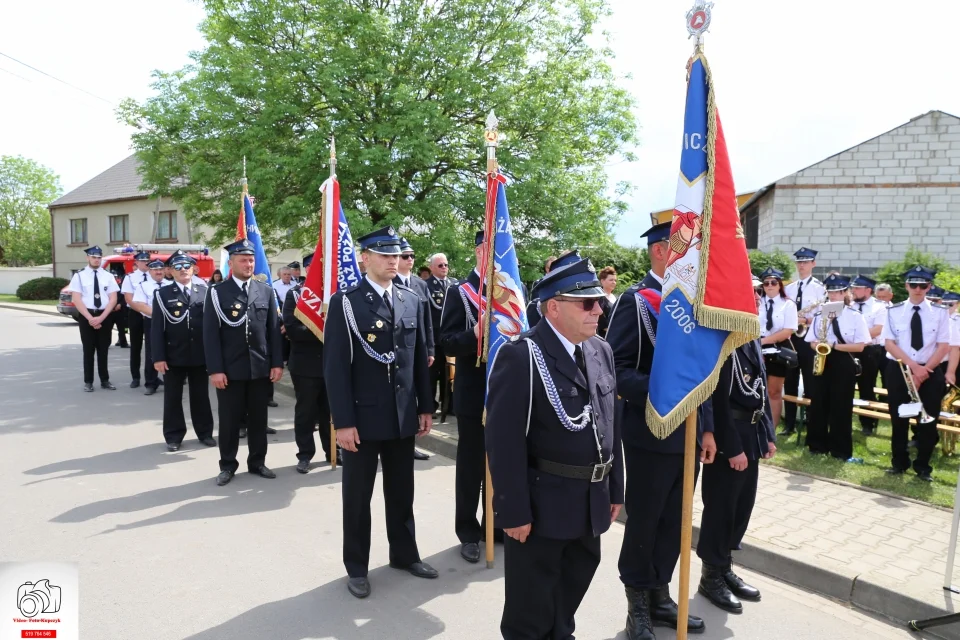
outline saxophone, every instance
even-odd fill
[[[960,398],[960,388],[954,385],[948,383],[947,393],[942,402],[941,411],[948,414],[956,415],[956,410],[953,403]],[[946,432],[942,434],[941,451],[947,455],[952,455],[955,451],[958,439],[957,434],[952,432]]]
[[[828,316],[824,316],[821,325],[821,330],[817,335],[818,341],[815,347],[815,352],[813,366],[813,376],[820,376],[824,373],[827,356],[832,352],[832,348],[827,342],[826,338],[829,324],[836,315],[832,313]]]
[[[805,321],[804,316],[826,302],[828,298],[824,297],[805,307],[798,310],[798,321]],[[809,328],[807,324],[802,324],[793,334],[800,338],[804,338]]]

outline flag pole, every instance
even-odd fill
[[[330,172],[328,186],[322,193],[321,220],[321,228],[326,234],[326,218],[328,190],[333,188],[333,181],[336,175],[336,158],[335,137],[331,132],[330,151]],[[336,432],[332,417],[330,423],[330,445],[331,471],[336,470],[337,466],[337,445]],[[320,265],[324,270],[332,257],[328,255],[323,255],[324,262]],[[324,283],[326,288],[332,285],[325,278]],[[326,237],[324,243],[326,246]]]
[[[499,184],[491,179],[497,175],[499,169],[495,153],[499,142],[498,121],[492,109],[486,120],[486,128],[484,139],[487,151],[487,181],[486,208],[484,226],[484,279],[486,283],[486,313],[481,317],[482,327],[482,360],[486,360],[488,352],[492,317],[490,312],[493,307],[494,250],[495,246],[495,227],[493,223],[496,213],[496,190],[491,197],[491,186],[495,191]],[[485,546],[486,565],[489,570],[494,567],[494,529],[493,488],[489,460],[489,456],[485,456],[485,490],[484,495],[485,527]]]

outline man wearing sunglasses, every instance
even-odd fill
[[[613,355],[608,344],[596,336],[603,290],[589,259],[580,261],[541,279],[533,292],[540,300],[544,320],[521,339],[501,346],[492,366],[487,407],[486,447],[489,454],[494,496],[495,519],[504,532],[505,600],[500,627],[503,638],[572,638],[575,628],[574,616],[601,560],[600,535],[609,529],[622,507],[624,492],[620,434],[614,423],[616,388]]]
[[[945,390],[944,372],[938,366],[948,354],[950,347],[948,310],[941,305],[930,303],[926,296],[935,275],[934,271],[918,265],[904,274],[909,297],[907,301],[889,307],[882,334],[885,341],[889,409],[893,431],[891,443],[892,451],[892,467],[886,472],[893,475],[903,474],[911,465],[907,442],[910,416],[900,416],[900,406],[913,402],[897,359],[907,365],[923,407],[929,419],[925,421],[919,409],[914,414],[917,420],[914,430],[917,447],[917,456],[913,463],[913,469],[921,480],[932,482],[930,460],[934,448],[938,441],[937,420]]]
[[[432,274],[426,281],[429,291],[429,301],[434,343],[434,359],[430,371],[430,379],[431,391],[439,401],[435,400],[434,410],[435,414],[447,401],[449,385],[446,367],[446,354],[442,346],[440,331],[443,307],[446,295],[449,289],[460,285],[457,280],[448,276],[449,270],[449,264],[445,254],[437,253],[432,256],[429,262],[429,267]],[[436,390],[439,384],[439,394]]]

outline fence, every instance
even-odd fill
[[[18,287],[26,281],[42,277],[53,277],[53,264],[33,267],[0,267],[0,294],[15,294]]]

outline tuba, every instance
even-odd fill
[[[896,360],[899,365],[909,394],[911,399],[911,404],[919,405],[919,413],[918,420],[921,423],[928,423],[934,420],[926,412],[924,408],[910,370],[908,365],[901,360]],[[918,415],[915,413],[904,415],[901,413],[900,417],[913,417]],[[900,410],[903,410],[903,405],[901,405]]]
[[[832,313],[828,316],[824,316],[821,325],[821,330],[817,333],[818,341],[814,348],[815,352],[813,366],[813,376],[821,376],[824,372],[827,356],[832,352],[832,348],[826,341],[827,332],[829,323],[836,315]]]

